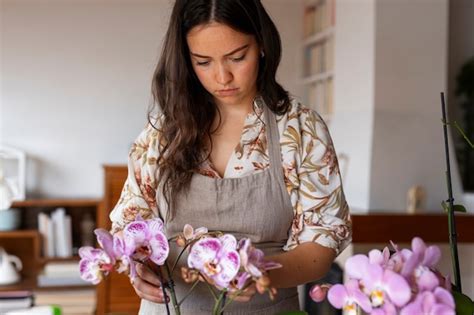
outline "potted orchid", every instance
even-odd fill
[[[474,302],[462,292],[459,262],[457,251],[457,237],[454,212],[467,212],[463,205],[454,205],[451,181],[447,132],[448,123],[445,109],[444,94],[441,93],[447,169],[446,175],[449,198],[441,203],[448,215],[449,231],[449,239],[455,280],[455,284],[451,284],[449,277],[442,276],[436,269],[436,265],[441,256],[441,250],[436,246],[427,246],[421,238],[416,237],[412,240],[411,249],[400,249],[392,242],[392,252],[387,247],[382,251],[374,249],[366,255],[355,255],[346,260],[345,271],[349,279],[345,284],[331,285],[327,284],[314,286],[309,293],[314,302],[321,302],[326,298],[336,308],[344,310],[346,314],[356,314],[361,310],[366,313],[373,314],[386,314],[415,315],[423,314],[444,315],[454,314],[465,315],[474,315]],[[473,149],[472,143],[456,122],[453,124]]]
[[[100,248],[83,247],[78,251],[81,258],[79,265],[81,276],[86,281],[97,284],[112,271],[128,274],[132,282],[136,276],[135,267],[137,262],[152,264],[161,268],[154,268],[159,276],[165,299],[167,301],[166,291],[169,291],[175,314],[180,314],[180,305],[199,283],[205,283],[216,300],[211,314],[222,314],[234,298],[227,298],[230,293],[234,297],[242,293],[246,288],[255,283],[257,290],[260,294],[268,292],[271,298],[276,295],[276,289],[270,286],[270,281],[267,275],[268,270],[282,267],[278,264],[264,259],[264,253],[254,247],[248,237],[239,241],[232,235],[219,232],[209,232],[206,228],[202,227],[195,230],[190,224],[185,225],[182,233],[169,239],[164,235],[163,222],[158,218],[144,220],[138,216],[136,220],[126,225],[122,233],[112,235],[104,229],[98,229],[94,230]],[[173,274],[184,252],[188,250],[187,267],[181,267],[181,276],[185,282],[192,285],[187,294],[179,300],[174,289]],[[175,241],[182,249],[170,268],[168,261],[171,241]],[[170,314],[168,303],[166,302],[167,314]],[[166,277],[162,274],[161,269],[166,270]]]

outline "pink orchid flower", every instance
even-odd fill
[[[401,253],[405,261],[401,273],[405,278],[409,279],[413,277],[417,286],[420,291],[426,290],[431,291],[440,284],[437,275],[431,270],[438,262],[441,256],[441,250],[436,246],[431,246],[427,247],[421,238],[415,237],[412,241],[412,251],[408,250],[401,251]]]
[[[113,269],[115,262],[113,258],[107,254],[105,250],[87,246],[79,248],[79,255],[81,259],[79,263],[79,267],[81,278],[86,281],[90,282],[93,284],[97,284],[102,281],[105,276]]]
[[[369,298],[360,290],[358,280],[349,280],[346,285],[337,284],[332,286],[328,292],[327,297],[329,301],[334,307],[339,309],[343,309],[344,313],[348,315],[357,315],[357,306],[360,306],[366,313],[370,313],[372,311],[372,307]]]
[[[216,286],[220,288],[227,288],[231,280],[236,276],[240,266],[240,258],[237,250],[237,242],[234,236],[226,234],[218,238],[210,237],[202,238],[193,245],[188,256],[188,264],[189,268],[193,268],[198,270],[205,276],[214,281]]]
[[[402,306],[410,300],[411,294],[411,290],[406,280],[401,276],[393,271],[388,269],[383,269],[379,264],[371,264],[368,257],[364,255],[355,255],[347,260],[345,269],[348,275],[354,279],[360,280],[364,287],[364,291],[369,295],[373,307],[379,307],[386,303],[392,303],[397,306]]]
[[[455,303],[453,298],[449,291],[441,287],[436,287],[433,292],[427,291],[421,292],[414,301],[406,306],[401,310],[400,315],[411,315],[415,314],[434,315],[440,314],[447,315],[455,315]]]
[[[159,266],[164,264],[169,253],[169,243],[163,231],[163,223],[161,219],[157,218],[145,221],[140,218],[128,224],[123,231],[123,237],[124,245],[123,250],[125,255],[130,257],[135,260],[142,261],[149,259]]]
[[[239,249],[238,249],[242,266],[252,277],[256,278],[260,278],[263,274],[263,272],[274,269],[280,268],[283,266],[278,263],[264,260],[264,254],[262,250],[257,249],[251,244],[251,240],[248,238],[244,238],[239,241]]]

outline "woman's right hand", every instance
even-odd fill
[[[140,298],[156,303],[165,303],[164,298],[163,292],[158,275],[154,272],[146,265],[141,263],[137,263],[135,267],[136,267],[137,277],[132,281],[132,285],[135,291]],[[168,303],[170,298],[167,295]]]

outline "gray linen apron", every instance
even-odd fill
[[[267,256],[283,252],[282,248],[286,242],[293,217],[293,210],[284,180],[279,139],[279,134],[275,115],[263,103],[265,123],[269,152],[270,167],[258,173],[239,178],[230,178],[216,179],[195,173],[192,177],[189,190],[177,195],[175,204],[176,208],[174,218],[165,223],[166,232],[169,237],[181,233],[186,222],[196,228],[203,226],[211,231],[216,230],[232,234],[238,239],[245,237],[249,237],[254,245],[264,251]],[[279,289],[275,300],[271,301],[267,294],[261,295],[257,293],[249,302],[232,302],[225,310],[224,314],[276,314],[283,311],[299,309],[297,292],[296,288]],[[205,284],[201,282],[181,305],[181,314],[186,315],[211,314],[214,300]],[[140,311],[141,315],[156,314],[167,314],[164,305],[152,303],[146,300],[142,300]],[[185,295],[190,286],[182,281],[178,271],[173,277],[176,283],[176,292],[179,299]],[[172,263],[181,249],[171,244],[170,258]],[[187,260],[186,254],[180,260],[180,265],[185,265]]]

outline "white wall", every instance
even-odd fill
[[[29,196],[68,197],[102,197],[103,179],[101,165],[108,163],[125,163],[130,145],[146,123],[146,111],[151,99],[150,92],[151,78],[161,47],[161,41],[167,26],[172,0],[124,0],[120,1],[100,0],[89,1],[71,0],[1,0],[1,95],[0,142],[26,151],[28,158],[27,192]],[[275,16],[277,26],[281,27],[284,50],[282,65],[278,76],[282,84],[293,93],[299,94],[301,89],[296,80],[299,74],[295,69],[301,60],[294,57],[298,48],[300,30],[293,25],[298,25],[302,12],[299,0],[291,5],[281,0],[265,0],[270,15]]]
[[[344,176],[344,187],[347,199],[353,212],[369,208],[371,156],[372,148],[375,66],[374,62],[375,44],[375,0],[359,1],[350,1],[345,0],[336,2],[335,52],[334,105],[334,118],[332,118],[330,128],[338,155],[342,153],[349,155],[348,171]]]
[[[344,178],[346,196],[354,212],[381,211],[405,211],[407,190],[414,185],[422,185],[427,191],[426,210],[440,211],[440,201],[447,198],[443,139],[439,92],[447,90],[447,62],[448,0],[411,0],[366,0],[362,1],[338,0],[336,6],[335,91],[335,114],[330,126],[338,153],[349,155],[349,166]],[[452,160],[454,190],[457,195],[462,194],[455,161]]]
[[[406,193],[412,185],[422,185],[427,193],[426,210],[441,211],[440,201],[447,198],[445,175],[446,170],[441,112],[440,92],[447,92],[448,0],[426,0],[408,1],[378,0],[376,7],[376,27],[375,92],[373,147],[371,175],[370,210],[398,211],[406,210]],[[462,194],[455,161],[453,161],[453,180],[455,193]]]

